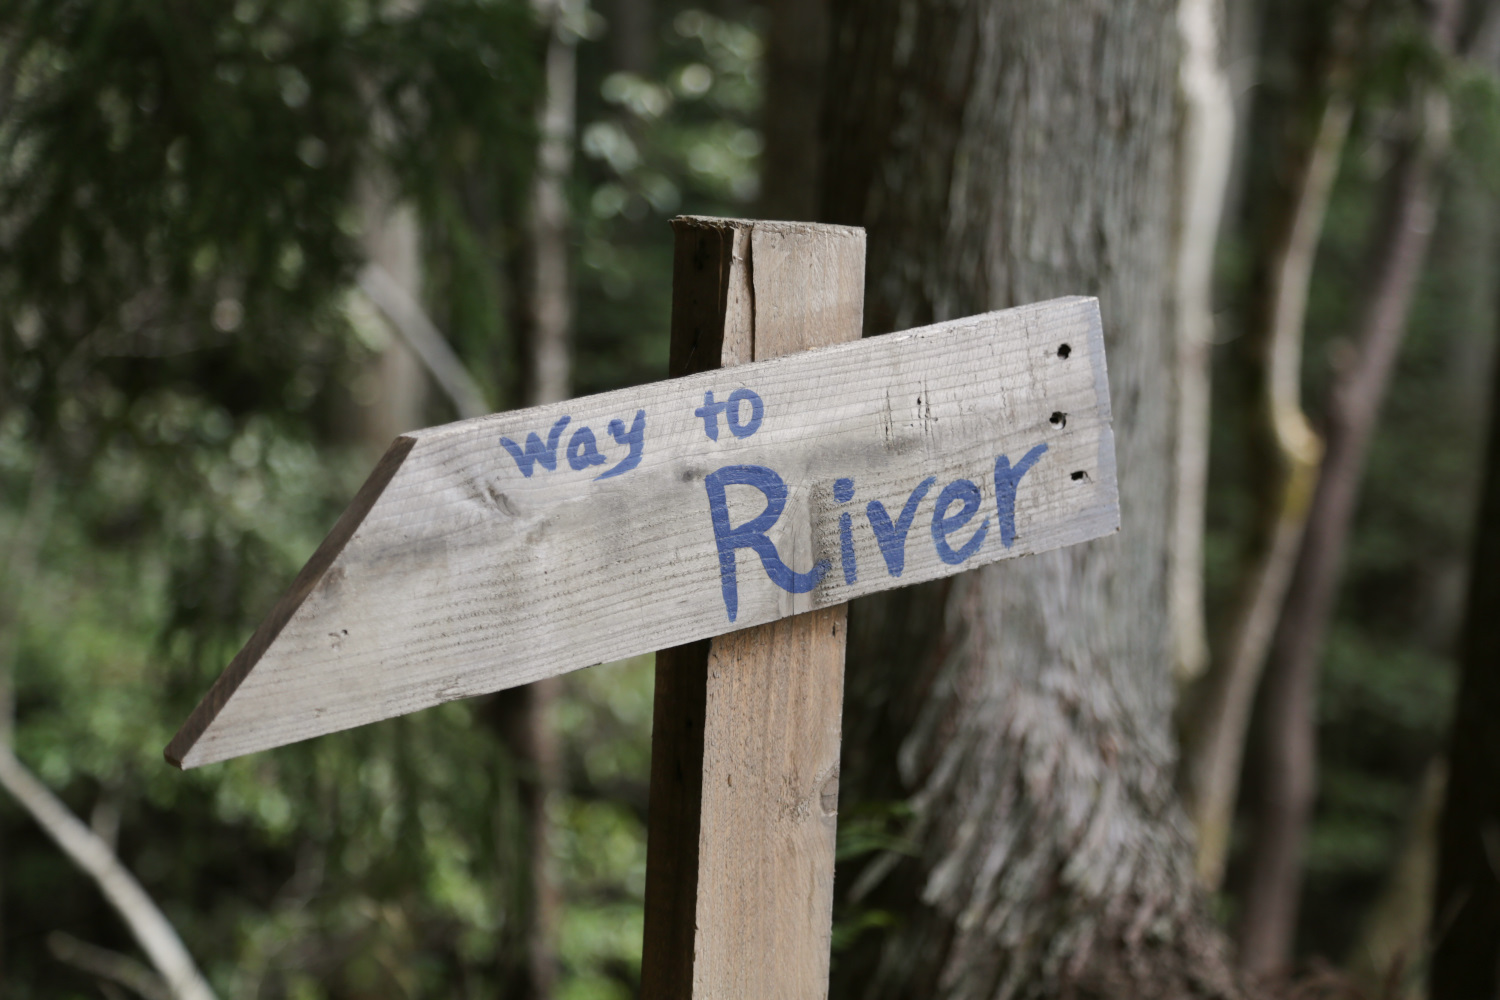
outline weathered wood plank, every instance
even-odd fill
[[[735,1000],[746,997],[827,997],[829,974],[847,604],[840,604],[714,638],[707,663],[704,748],[693,1000]],[[751,230],[752,357],[759,361],[860,338],[863,322],[865,243],[863,231],[839,227],[756,223]]]
[[[670,1000],[717,997],[817,997],[827,994],[830,945],[846,607],[841,604],[658,653],[641,995]],[[843,227],[688,218],[678,220],[673,319],[673,373],[782,355],[859,338],[862,327],[864,232]]]
[[[1101,327],[1095,300],[1073,297],[650,385],[451,424],[402,436],[313,561],[167,748],[168,760],[190,767],[820,608],[863,594],[947,575],[992,561],[1080,542],[1117,530],[1118,507]],[[848,513],[851,559],[844,559],[840,515]],[[1029,454],[1035,464],[1016,482],[1016,469]],[[852,498],[843,501],[836,481],[852,483]],[[945,518],[933,518],[946,489]],[[735,395],[735,411],[714,409]]]

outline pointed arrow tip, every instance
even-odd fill
[[[204,752],[199,743],[227,704],[327,570],[333,564],[365,517],[399,470],[416,442],[414,437],[400,436],[393,442],[326,538],[240,652],[234,658],[163,751],[168,764],[185,770],[224,758]]]

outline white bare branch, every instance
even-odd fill
[[[460,415],[464,419],[486,415],[491,412],[478,385],[418,302],[379,264],[370,261],[360,272],[357,279],[360,289],[385,317],[401,338],[413,350]]]
[[[215,995],[165,915],[109,847],[68,809],[5,745],[0,745],[0,783],[54,842],[81,869],[93,878],[106,898],[118,912],[157,971],[164,977],[174,1000],[215,1000]]]

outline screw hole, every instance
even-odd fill
[[[1064,343],[1058,348],[1057,355],[1063,359],[1067,359],[1071,353],[1071,348],[1069,344]]]
[[[1085,471],[1080,470],[1072,473],[1071,477],[1073,481],[1081,481],[1085,480],[1089,477]]]
[[[1066,426],[1066,414],[1060,411],[1056,411],[1051,414],[1049,421],[1052,425],[1060,429]]]

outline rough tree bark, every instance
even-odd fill
[[[1500,726],[1495,721],[1500,718],[1500,355],[1497,351],[1484,487],[1476,530],[1465,624],[1460,650],[1462,670],[1449,745],[1449,775],[1440,828],[1438,874],[1431,933],[1434,944],[1429,976],[1431,1000],[1462,1000],[1500,997]]]
[[[880,332],[1068,293],[1098,294],[1104,311],[1119,460],[1123,528],[1117,537],[857,603],[851,624],[841,811],[883,801],[908,803],[914,855],[888,851],[847,864],[837,882],[843,906],[899,912],[899,923],[865,935],[835,960],[834,996],[956,998],[1238,996],[1220,935],[1204,911],[1185,823],[1173,790],[1172,647],[1166,608],[1174,440],[1173,231],[1180,43],[1173,0],[1016,0],[842,0],[834,6],[829,90],[842,96],[827,112],[823,217],[868,228],[867,331]]]
[[[1289,972],[1302,880],[1302,849],[1316,794],[1316,681],[1324,637],[1331,614],[1368,446],[1404,334],[1411,304],[1426,258],[1437,210],[1436,165],[1447,147],[1449,115],[1446,96],[1434,88],[1423,88],[1414,117],[1416,134],[1402,142],[1390,174],[1381,218],[1371,243],[1370,293],[1358,320],[1355,358],[1334,375],[1324,416],[1326,447],[1296,563],[1273,638],[1261,695],[1264,720],[1255,742],[1258,769],[1239,941],[1242,966],[1253,975],[1272,976]],[[1432,38],[1439,51],[1451,52],[1462,4],[1456,0],[1433,4]]]
[[[1194,707],[1183,730],[1184,754],[1182,782],[1185,804],[1198,833],[1197,868],[1205,887],[1214,891],[1222,883],[1250,718],[1277,618],[1285,598],[1305,526],[1322,448],[1301,407],[1302,340],[1310,277],[1328,203],[1346,141],[1352,108],[1347,94],[1359,6],[1357,0],[1338,11],[1326,61],[1311,86],[1315,106],[1313,134],[1288,171],[1291,179],[1270,211],[1276,219],[1267,229],[1263,268],[1253,300],[1244,349],[1255,412],[1251,435],[1266,460],[1259,491],[1261,519],[1229,622],[1210,669],[1191,698]]]

